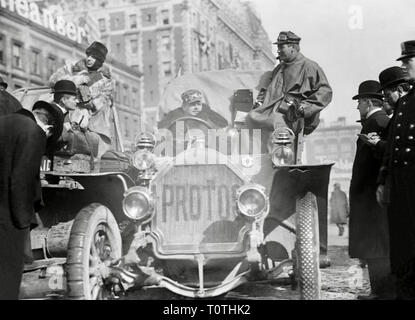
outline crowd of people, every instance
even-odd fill
[[[379,74],[379,80],[366,80],[360,84],[357,95],[352,98],[358,101],[358,107],[361,117],[362,129],[358,139],[350,189],[350,220],[349,251],[350,257],[360,259],[367,264],[371,287],[371,294],[360,299],[415,299],[415,217],[412,199],[415,189],[413,178],[415,163],[415,41],[402,42],[402,54],[397,60],[402,62],[402,67],[393,66],[384,70]]]
[[[40,174],[41,160],[45,155],[50,159],[58,155],[70,157],[78,153],[89,155],[92,159],[99,158],[111,148],[111,110],[115,85],[108,68],[104,64],[108,51],[104,44],[94,41],[86,50],[86,57],[74,64],[67,64],[50,77],[50,87],[53,94],[53,101],[38,100],[29,110],[23,108],[19,101],[7,91],[8,84],[0,77],[0,161],[0,300],[18,299],[20,285],[24,264],[32,262],[29,231],[37,226],[36,213],[43,208]]]

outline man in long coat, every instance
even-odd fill
[[[371,287],[371,295],[367,298],[388,298],[388,281],[390,281],[389,248],[388,229],[386,212],[379,205],[376,199],[377,177],[382,161],[374,147],[364,143],[362,136],[375,132],[381,136],[386,128],[390,119],[382,108],[382,96],[379,92],[381,88],[379,81],[369,80],[362,83],[359,87],[359,94],[353,97],[354,101],[358,99],[358,107],[362,121],[361,137],[357,140],[356,154],[354,159],[350,189],[349,252],[350,257],[362,259],[367,262]]]
[[[280,127],[289,127],[298,133],[301,128],[299,119],[304,117],[304,134],[307,135],[313,132],[317,127],[319,123],[319,113],[332,101],[332,90],[322,69],[317,63],[305,57],[300,51],[299,45],[301,38],[290,31],[280,33],[278,39],[274,44],[278,45],[278,52],[281,62],[273,71],[269,81],[265,81],[265,87],[261,89],[256,103],[256,107],[247,115],[246,122],[249,127],[263,129],[265,140],[273,130]]]
[[[388,203],[388,212],[390,235],[390,255],[392,271],[397,278],[397,290],[398,298],[407,299],[415,299],[415,208],[413,199],[415,194],[415,91],[413,86],[408,94],[398,100],[394,118],[389,130],[388,140],[382,166],[378,180],[378,198],[381,203]],[[398,60],[402,61],[402,65],[406,72],[410,84],[415,85],[415,40],[402,43],[402,55]]]
[[[34,213],[41,208],[41,189],[39,173],[41,164],[41,159],[45,152],[48,140],[53,141],[59,137],[62,131],[63,121],[61,111],[45,102],[41,101],[35,104],[32,113],[24,109],[8,116],[0,117],[0,245],[0,300],[16,300],[18,297],[24,262],[24,248],[27,235],[34,219]]]
[[[344,227],[347,223],[347,219],[349,215],[349,206],[347,196],[345,192],[341,188],[339,183],[334,183],[334,189],[331,195],[330,200],[330,219],[331,223],[336,224],[339,230],[339,236],[342,236],[344,233]]]

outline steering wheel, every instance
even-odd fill
[[[168,124],[167,129],[173,132],[171,129],[175,125],[179,122],[181,121],[185,124],[184,131],[183,139],[178,139],[176,136],[173,140],[177,142],[181,142],[184,143],[189,142],[193,142],[186,139],[186,133],[193,129],[189,128],[186,124],[187,121],[193,121],[197,122],[201,124],[208,129],[213,129],[213,127],[210,123],[203,119],[191,116],[184,116],[186,117],[181,117],[175,120],[169,125]]]

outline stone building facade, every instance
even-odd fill
[[[333,123],[328,126],[320,125],[318,129],[306,138],[305,147],[305,162],[311,164],[319,164],[335,162],[331,172],[330,185],[330,190],[333,190],[333,184],[337,182],[341,184],[343,190],[348,192],[352,173],[352,168],[356,150],[357,135],[361,130],[361,124],[346,124],[345,117],[340,117],[337,122]]]

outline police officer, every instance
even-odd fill
[[[398,100],[394,118],[389,131],[388,140],[381,170],[378,179],[379,186],[377,192],[378,201],[384,205],[388,204],[388,212],[390,235],[390,257],[392,272],[397,276],[397,290],[398,298],[407,299],[415,299],[415,213],[413,200],[415,193],[415,92],[413,86],[409,92]],[[397,60],[402,62],[402,66],[406,72],[407,79],[410,84],[415,84],[415,40],[403,42],[401,46],[402,54]]]

